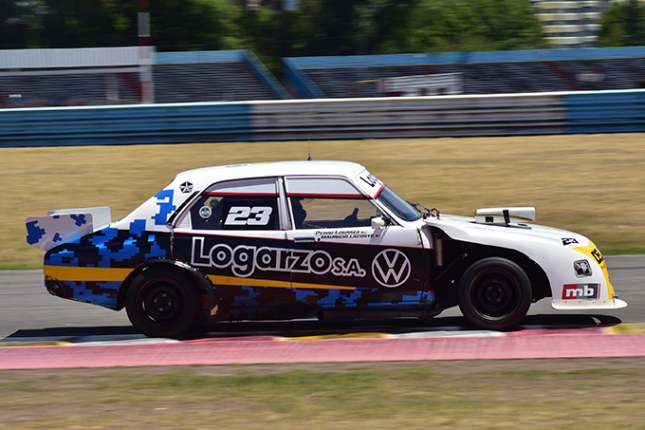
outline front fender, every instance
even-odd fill
[[[521,253],[537,263],[545,273],[551,286],[552,306],[556,309],[567,309],[583,307],[592,309],[619,308],[627,305],[617,298],[602,255],[593,242],[580,234],[538,225],[492,225],[476,224],[465,218],[448,216],[427,221],[427,224],[442,231],[450,238],[464,242],[513,250]]]

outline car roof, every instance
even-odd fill
[[[284,161],[280,162],[249,164],[242,164],[200,168],[179,173],[170,184],[154,196],[149,199],[128,215],[113,224],[117,228],[128,228],[132,221],[145,221],[147,230],[151,231],[155,230],[166,231],[166,222],[165,218],[171,214],[196,192],[201,192],[214,183],[231,180],[285,176],[337,176],[344,177],[356,184],[368,195],[376,193],[372,184],[358,182],[359,175],[366,175],[366,169],[360,164],[343,161]]]
[[[239,164],[200,168],[179,173],[173,182],[188,180],[195,182],[213,182],[225,180],[291,175],[322,176],[334,175],[352,178],[365,170],[363,166],[354,162],[324,160],[326,161],[286,161],[263,163]]]

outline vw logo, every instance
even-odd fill
[[[407,256],[399,250],[393,249],[386,249],[377,254],[372,263],[372,273],[376,281],[383,286],[390,288],[398,287],[407,281],[411,273],[411,264]]]

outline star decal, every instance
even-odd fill
[[[180,185],[180,191],[183,193],[188,193],[192,192],[193,188],[193,184],[190,182],[186,181]]]

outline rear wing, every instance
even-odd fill
[[[110,224],[111,220],[111,212],[109,207],[105,206],[104,207],[82,208],[57,210],[49,211],[46,216],[28,217],[26,220],[26,239],[28,243],[44,251],[47,251],[55,246],[72,241],[85,235],[101,229]]]

